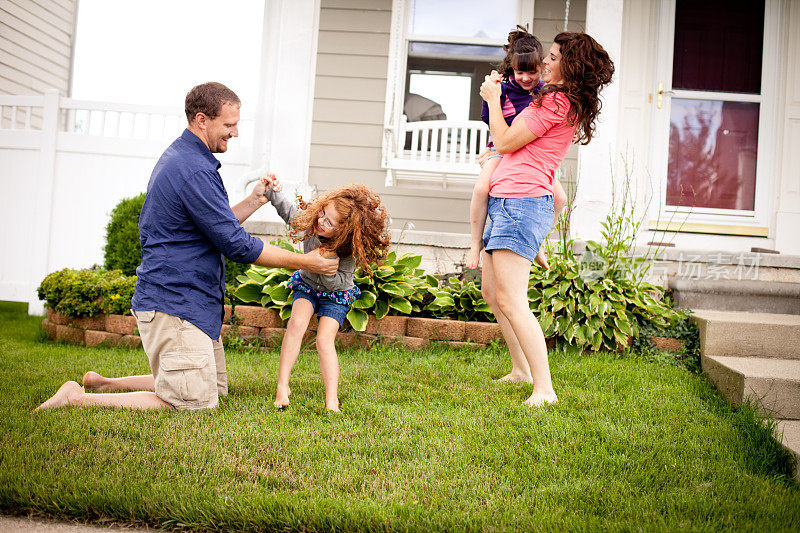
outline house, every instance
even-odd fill
[[[632,168],[635,197],[644,217],[640,243],[669,241],[674,264],[683,253],[695,253],[707,272],[716,263],[702,254],[725,252],[732,266],[746,254],[778,272],[788,256],[800,255],[800,130],[800,3],[790,0],[735,1],[643,0],[496,0],[489,9],[483,0],[266,0],[259,103],[244,107],[243,120],[253,131],[222,158],[225,180],[233,200],[242,193],[248,170],[270,167],[298,190],[323,189],[349,182],[362,182],[378,191],[389,206],[395,230],[410,245],[441,246],[451,264],[459,260],[466,242],[469,195],[476,172],[475,157],[485,142],[485,127],[478,121],[480,102],[476,89],[497,59],[508,32],[517,24],[527,25],[548,46],[559,30],[587,31],[604,46],[616,63],[615,82],[605,90],[602,117],[591,145],[572,147],[560,174],[576,205],[571,228],[576,239],[600,239],[601,222],[612,207],[612,191],[625,187],[625,164]],[[0,102],[3,114],[0,124],[0,180],[6,193],[0,201],[0,221],[3,225],[0,300],[30,301],[33,309],[41,309],[32,291],[46,272],[67,266],[80,267],[101,262],[104,219],[118,199],[143,191],[153,163],[180,125],[181,108],[155,109],[71,100],[68,92],[76,0],[11,0],[0,6]],[[404,115],[405,103],[416,94],[441,107],[441,112]],[[276,219],[266,214],[247,228],[272,233]],[[751,250],[779,250],[780,257],[755,255]],[[34,220],[28,229],[19,220]]]

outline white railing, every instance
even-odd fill
[[[186,117],[183,109],[179,108],[79,100],[60,97],[58,104],[58,131],[95,137],[160,141],[177,137],[186,126]],[[45,102],[44,96],[32,96],[0,95],[0,130],[33,131],[41,131]],[[245,130],[245,138],[252,138],[253,118],[252,114],[243,114],[239,127],[240,131]]]
[[[489,136],[488,126],[481,121],[431,121],[407,122],[404,115],[391,143],[392,154],[383,162],[387,170],[387,185],[395,185],[398,179],[439,184],[445,189],[450,184],[470,185],[478,175],[480,169],[477,163],[477,157],[485,149]]]

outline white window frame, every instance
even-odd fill
[[[506,39],[458,37],[412,34],[408,31],[409,8],[414,0],[393,0],[385,102],[385,109],[381,164],[386,173],[386,186],[391,187],[406,184],[414,186],[470,190],[480,170],[472,151],[466,149],[466,143],[452,144],[440,153],[405,154],[406,123],[402,112],[405,93],[406,66],[410,41],[423,42],[500,46],[506,44]],[[446,131],[449,138],[465,138],[466,132],[471,130],[470,145],[477,139],[485,144],[488,127],[481,121],[448,121],[428,121],[423,130],[418,127],[410,129],[412,136],[420,136],[426,144],[428,137],[443,139]],[[533,28],[534,0],[518,0],[518,23]]]

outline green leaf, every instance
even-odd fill
[[[375,276],[381,278],[385,278],[395,273],[395,270],[392,266],[384,265],[375,270]]]
[[[368,316],[365,312],[358,309],[351,309],[346,316],[348,320],[354,329],[354,330],[359,331],[365,331],[368,320]]]
[[[262,289],[260,285],[250,282],[242,285],[234,291],[234,295],[241,300],[247,303],[260,302],[262,297]]]
[[[380,288],[382,291],[393,296],[400,297],[404,297],[405,293],[403,289],[396,285],[391,283],[386,283],[380,286]]]
[[[362,291],[362,293],[358,300],[355,301],[352,305],[353,307],[361,309],[368,309],[372,307],[377,299],[377,297],[374,292],[368,291]]]
[[[384,300],[377,300],[375,304],[375,309],[374,313],[377,319],[381,319],[385,317],[388,313],[389,307],[388,301]]]
[[[411,303],[407,300],[403,298],[392,298],[389,302],[389,306],[403,314],[410,314],[412,309]]]
[[[422,259],[422,255],[410,254],[404,254],[397,262],[397,263],[401,264],[410,269],[416,269],[421,263]]]
[[[250,269],[245,272],[245,276],[250,279],[259,284],[263,284],[266,277],[252,269]]]
[[[290,297],[293,291],[285,285],[279,285],[271,288],[268,293],[274,302],[280,305],[282,305],[290,301]]]

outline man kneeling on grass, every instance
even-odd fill
[[[250,195],[231,209],[219,171],[220,163],[212,154],[226,152],[229,138],[238,136],[240,101],[234,92],[221,84],[211,82],[194,87],[186,97],[187,129],[163,154],[153,170],[139,221],[142,261],[137,270],[137,280],[132,306],[152,374],[108,379],[94,372],[87,372],[82,380],[85,389],[102,392],[135,391],[117,394],[89,394],[75,381],[66,382],[55,395],[39,406],[36,410],[73,405],[144,409],[207,409],[215,407],[228,390],[224,352],[220,337],[223,313],[224,269],[221,254],[237,262],[305,270],[326,275],[336,274],[339,258],[324,259],[317,250],[306,254],[298,254],[268,245],[244,231],[241,224],[267,201],[264,180],[260,180]]]

